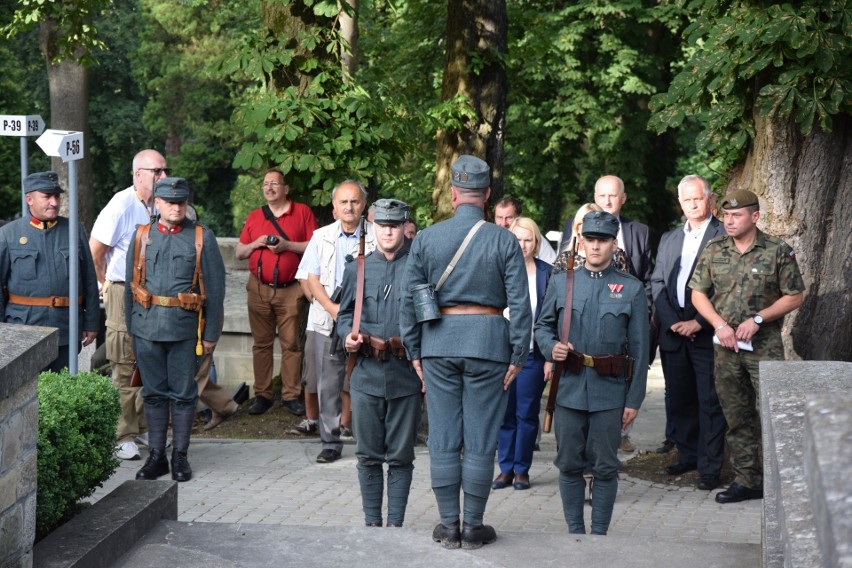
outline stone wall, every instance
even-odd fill
[[[852,484],[848,482],[852,461],[852,363],[816,361],[789,361],[785,362],[762,362],[760,366],[760,399],[764,454],[764,505],[763,566],[775,568],[801,566],[852,567]]]
[[[58,329],[13,325],[0,323],[0,424],[0,567],[28,567],[33,565],[32,551],[35,534],[38,417],[37,380],[39,371],[57,357],[58,349]]]

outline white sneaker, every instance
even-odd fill
[[[115,455],[118,459],[127,460],[140,460],[141,458],[137,445],[133,442],[124,442],[124,443],[117,445],[115,449]]]

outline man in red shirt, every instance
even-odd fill
[[[273,404],[272,381],[273,355],[273,343],[277,329],[281,352],[282,405],[295,415],[304,416],[305,408],[299,399],[301,391],[301,348],[298,328],[300,308],[305,301],[295,276],[301,256],[318,224],[310,208],[289,198],[289,188],[282,172],[271,168],[265,175],[262,187],[267,205],[252,211],[247,217],[236,248],[237,259],[249,259],[250,276],[247,286],[247,298],[249,321],[254,343],[253,348],[254,391],[256,397],[249,409],[250,414],[264,414]]]

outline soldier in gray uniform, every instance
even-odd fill
[[[387,462],[388,527],[402,527],[412,478],[415,445],[420,421],[422,382],[407,358],[402,344],[414,341],[414,337],[400,338],[400,320],[411,335],[415,332],[414,305],[403,302],[405,287],[403,280],[410,242],[404,238],[403,226],[409,215],[409,205],[395,199],[381,199],[374,203],[374,231],[377,249],[365,258],[362,314],[357,339],[352,339],[353,317],[355,311],[357,262],[349,262],[345,268],[337,330],[350,356],[359,358],[352,372],[350,387],[358,473],[366,526],[382,526],[383,463]]]
[[[189,190],[186,180],[181,178],[163,178],[156,183],[154,195],[159,217],[149,225],[139,225],[127,253],[125,297],[127,330],[132,336],[133,350],[142,376],[144,407],[149,434],[149,458],[136,475],[136,479],[155,479],[170,472],[165,450],[170,411],[173,429],[172,478],[178,482],[191,480],[192,473],[187,455],[198,396],[195,379],[196,356],[212,352],[221,334],[223,321],[225,282],[224,266],[214,233],[202,226],[201,275],[196,279],[197,247],[196,224],[186,218]],[[133,271],[137,261],[145,274]],[[201,317],[206,318],[206,325],[201,324]]]
[[[606,535],[609,526],[618,485],[617,473],[621,466],[617,453],[622,430],[632,423],[645,396],[649,346],[648,309],[643,282],[611,265],[619,221],[609,213],[597,210],[584,216],[582,232],[586,257],[585,266],[575,269],[569,337],[567,341],[559,338],[565,308],[566,272],[553,272],[535,328],[536,344],[549,360],[564,362],[554,413],[554,427],[558,448],[555,464],[560,472],[560,490],[565,518],[571,534],[585,534],[583,509],[585,496],[584,468],[590,463],[594,477],[594,490],[592,500],[591,534]],[[632,362],[632,381],[628,381]]]
[[[79,298],[69,300],[69,220],[59,215],[61,189],[58,176],[54,171],[29,174],[25,180],[25,198],[31,215],[3,225],[0,233],[0,322],[59,328],[59,352],[57,358],[44,369],[57,372],[69,365],[69,356],[78,356],[80,345],[71,352],[69,334],[69,306],[74,305],[78,311],[79,332],[83,336],[82,346],[88,345],[96,338],[100,318],[97,281],[86,234],[81,224],[76,232],[79,243],[78,288]]]
[[[402,336],[413,341],[405,345],[413,364],[425,381],[430,432],[428,441],[431,461],[431,479],[440,515],[440,522],[433,532],[433,539],[447,548],[476,548],[497,540],[493,527],[483,524],[483,516],[490,491],[499,427],[507,405],[507,389],[525,363],[529,348],[532,323],[527,276],[522,251],[514,235],[503,227],[483,222],[436,296],[441,318],[416,324],[414,330],[402,323]],[[410,292],[418,286],[437,283],[470,230],[484,218],[484,211],[490,192],[490,171],[485,161],[465,154],[453,163],[451,187],[455,216],[421,231],[413,242],[406,271],[409,302],[423,298]],[[460,527],[460,490],[464,491],[464,526]],[[510,309],[510,321],[501,316],[505,307]]]

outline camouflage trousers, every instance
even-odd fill
[[[715,383],[718,396],[728,427],[725,437],[736,482],[748,488],[762,488],[763,483],[759,377],[759,361],[784,360],[784,352],[779,328],[762,329],[753,340],[754,352],[741,350],[737,353],[719,346],[714,346],[715,358]]]

